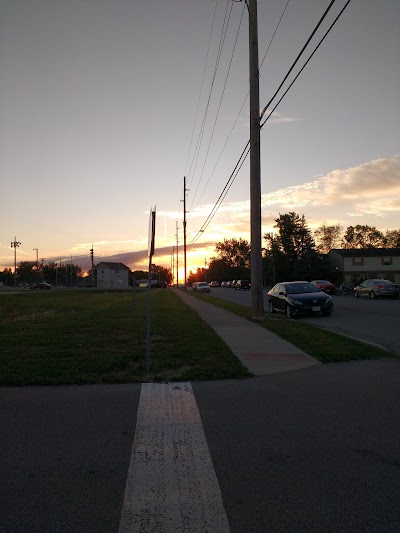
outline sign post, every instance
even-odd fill
[[[146,368],[148,372],[150,369],[150,337],[151,315],[151,290],[152,268],[152,258],[154,254],[155,229],[156,215],[156,211],[155,207],[150,209],[149,230],[149,244],[148,248],[149,262],[148,276],[147,299],[147,323],[146,346]]]

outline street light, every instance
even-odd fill
[[[21,244],[21,242],[16,241],[16,237],[15,237],[13,242],[11,242],[11,247],[14,248],[14,289],[16,286],[16,248],[20,246]]]

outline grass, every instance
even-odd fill
[[[241,378],[251,375],[225,344],[208,325],[172,291],[155,289],[152,293],[150,372],[146,371],[146,337],[147,291],[137,291],[134,318],[132,314],[132,292],[73,291],[50,291],[0,295],[0,385],[48,385],[98,383],[112,383]]]
[[[392,353],[375,346],[310,325],[301,320],[289,320],[284,315],[267,313],[263,320],[254,320],[254,322],[283,338],[313,357],[324,363],[349,361],[354,360],[376,359],[384,357],[394,357]],[[188,292],[193,296],[206,301],[252,321],[250,308],[245,306],[207,295],[194,292]]]

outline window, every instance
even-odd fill
[[[364,259],[361,257],[354,257],[353,260],[353,266],[363,266],[364,264]]]
[[[382,265],[392,265],[392,257],[382,257],[381,260]]]

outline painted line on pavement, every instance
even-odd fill
[[[142,385],[137,417],[137,422],[119,528],[119,533],[162,532],[188,532],[229,533],[229,526],[218,481],[213,466],[196,401],[190,383],[147,383]]]

